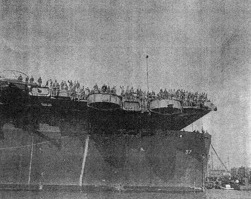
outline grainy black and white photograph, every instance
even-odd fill
[[[149,199],[155,198],[196,199],[247,199],[251,197],[251,25],[251,1],[246,0],[44,0],[0,0],[0,199]]]

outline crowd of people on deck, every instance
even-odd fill
[[[56,80],[49,79],[44,86],[49,88],[51,96],[56,96],[69,97],[74,100],[87,100],[88,95],[96,93],[105,93],[109,94],[118,95],[122,97],[123,99],[131,101],[139,101],[143,103],[156,99],[162,99],[177,100],[181,101],[183,106],[201,106],[205,102],[209,101],[206,93],[200,93],[196,92],[194,93],[190,92],[180,89],[177,90],[173,89],[169,90],[165,89],[161,89],[158,93],[146,91],[139,89],[135,89],[132,87],[126,86],[128,87],[120,86],[117,91],[116,86],[109,87],[111,86],[105,84],[100,87],[96,84],[92,88],[81,86],[79,82],[70,80],[66,81],[61,81],[60,83]],[[28,77],[25,78],[25,83],[36,84],[41,87],[43,82],[41,77],[39,77],[36,83],[32,75],[30,78]],[[19,81],[23,81],[21,74],[18,78]]]

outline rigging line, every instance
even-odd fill
[[[1,72],[1,73],[8,72],[12,72],[13,76],[14,75],[17,73],[19,73],[20,75],[20,73],[26,76],[27,77],[29,76],[23,72],[16,70],[4,70],[2,71]]]
[[[50,141],[45,141],[47,142],[42,142],[34,144],[28,145],[19,146],[13,147],[0,148],[0,150],[6,150],[17,149],[21,148],[30,147],[33,145],[38,145],[47,143]]]
[[[227,172],[228,171],[229,171],[225,165],[222,161],[214,148],[212,144],[211,145],[211,146],[217,157],[220,161],[222,165],[223,165]]]
[[[43,141],[45,142],[41,142],[34,144],[26,145],[13,147],[0,148],[0,152],[2,150],[7,150],[18,149],[22,148],[31,147],[33,145],[33,146],[40,145],[48,143],[50,143],[50,141]],[[70,137],[68,136],[62,136],[61,139],[63,139],[67,137]]]

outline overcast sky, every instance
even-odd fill
[[[230,166],[251,166],[251,130],[251,88],[250,84],[251,70],[250,64],[251,30],[251,2],[246,0],[108,0],[2,0],[1,7],[0,34],[0,68],[20,70],[37,78],[42,75],[43,81],[50,78],[59,80],[78,80],[85,85],[92,86],[96,83],[100,84],[107,83],[111,85],[129,85],[146,89],[146,69],[148,60],[150,89],[157,91],[161,88],[179,88],[191,91],[207,92],[209,97],[218,108],[218,112],[212,112],[186,129],[188,130],[205,128],[213,137],[212,143],[225,163],[229,157]],[[149,55],[147,61],[145,55]]]

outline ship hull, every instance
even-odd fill
[[[91,131],[86,130],[76,134],[62,135],[59,131],[54,133],[48,132],[46,133],[51,140],[46,140],[37,135],[21,130],[15,128],[11,128],[7,125],[4,129],[2,138],[0,142],[0,183],[3,187],[28,186],[26,187],[57,186],[89,187],[87,186],[113,188],[121,190],[128,189],[132,190],[145,188],[149,189],[153,188],[162,189],[173,187],[180,188],[199,188],[203,187],[203,179],[206,172],[207,159],[211,138],[210,134],[203,134],[196,132],[174,131],[164,131],[158,130],[152,134],[140,132],[127,134],[118,132],[102,133],[98,128]],[[54,140],[60,143],[60,148],[51,141]]]

